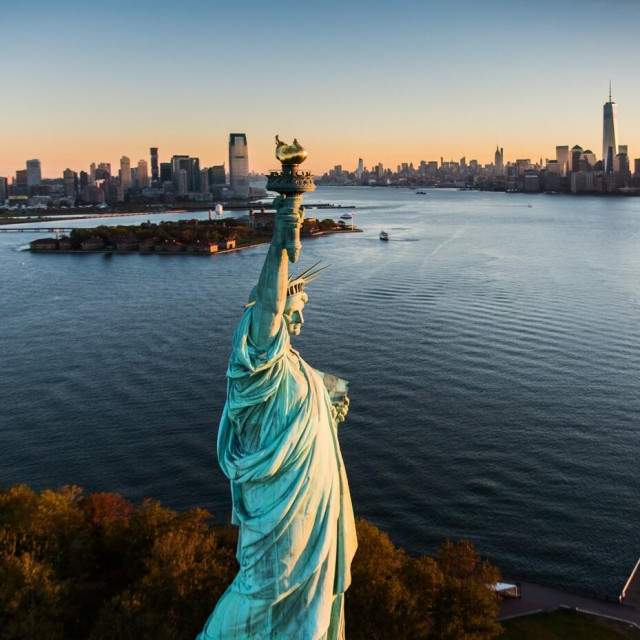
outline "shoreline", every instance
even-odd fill
[[[0,215],[0,226],[7,226],[17,224],[51,222],[124,217],[151,215],[187,214],[208,211],[207,207],[191,207],[183,209],[153,211],[121,212],[110,212],[106,213],[92,212],[71,214],[65,213],[54,213],[49,216],[44,216],[27,214],[17,217],[4,217]],[[228,205],[223,211],[249,211],[262,208],[266,211],[274,211],[273,205],[260,203],[253,205]],[[355,205],[336,205],[329,203],[305,205],[306,210],[340,210],[355,209]]]

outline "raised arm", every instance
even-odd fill
[[[288,277],[288,258],[285,246],[283,229],[277,216],[275,216],[273,236],[259,279],[256,291],[256,300],[253,321],[251,325],[251,340],[257,347],[265,347],[276,334],[280,328],[286,300]]]

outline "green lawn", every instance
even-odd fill
[[[640,640],[640,630],[620,622],[606,620],[570,611],[557,611],[550,613],[542,613],[502,622],[505,632],[499,636],[496,640]]]

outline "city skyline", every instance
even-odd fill
[[[225,162],[227,133],[242,130],[251,142],[251,170],[263,172],[274,167],[272,137],[298,138],[314,151],[308,169],[318,174],[339,163],[354,170],[361,156],[367,166],[434,159],[476,158],[481,164],[491,163],[496,145],[504,148],[507,157],[553,158],[555,146],[578,144],[599,154],[602,143],[602,108],[612,79],[614,100],[620,107],[616,141],[640,151],[640,95],[635,64],[640,47],[635,34],[640,5],[631,1],[540,2],[534,12],[524,4],[490,1],[480,6],[466,0],[446,4],[406,1],[401,10],[384,1],[352,2],[344,6],[330,0],[317,7],[286,1],[203,8],[193,1],[180,4],[180,29],[168,3],[126,5],[118,0],[102,8],[71,2],[57,8],[54,16],[41,0],[26,5],[10,5],[3,14],[4,36],[0,48],[14,64],[2,66],[0,80],[6,90],[2,104],[5,125],[0,153],[0,175],[13,175],[29,157],[41,159],[45,177],[60,176],[67,167],[78,170],[96,161],[116,162],[124,154],[134,163],[147,158],[149,144],[157,145],[168,156],[189,152],[208,166]],[[283,86],[278,77],[282,65],[299,67],[296,86]],[[619,43],[615,55],[598,53],[602,41]]]

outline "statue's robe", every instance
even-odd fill
[[[308,365],[291,346],[284,319],[278,333],[266,350],[253,345],[250,336],[253,308],[249,306],[234,334],[232,355],[229,362],[227,399],[218,434],[218,457],[222,470],[230,480],[233,504],[233,522],[239,525],[238,560],[240,567],[238,575],[219,601],[198,640],[259,639],[335,640],[344,638],[344,593],[350,582],[350,565],[357,545],[351,500],[330,399],[321,374]]]

